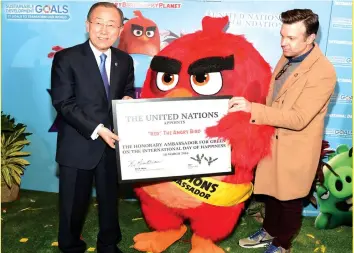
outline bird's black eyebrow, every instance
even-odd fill
[[[172,74],[178,74],[181,70],[181,65],[182,65],[180,61],[172,58],[161,56],[154,56],[150,64],[150,68],[154,71],[158,72],[162,72]]]
[[[156,30],[156,26],[150,26],[152,27],[148,27],[147,26],[146,31],[155,31]]]
[[[229,55],[231,56],[221,57],[208,57],[199,59],[191,64],[190,65],[188,69],[188,74],[192,75],[208,73],[215,72],[219,72],[225,70],[233,70],[234,68],[234,55]]]
[[[131,30],[143,30],[143,26],[138,25],[134,24],[131,25]]]

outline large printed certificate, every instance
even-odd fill
[[[120,140],[116,145],[117,159],[119,170],[119,182],[134,182],[138,181],[172,179],[196,176],[207,176],[224,175],[234,173],[231,164],[231,149],[224,141],[217,138],[208,138],[205,133],[206,128],[217,124],[220,119],[227,113],[229,97],[199,97],[193,98],[149,99],[114,100],[112,104],[113,110],[115,133],[119,135]]]

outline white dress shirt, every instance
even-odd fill
[[[100,65],[101,63],[100,55],[103,53],[106,54],[107,58],[106,59],[105,66],[108,79],[109,84],[110,84],[110,80],[111,64],[111,51],[110,47],[107,51],[103,52],[100,51],[96,48],[95,48],[91,42],[90,40],[89,42],[90,46],[93,52],[99,68]]]

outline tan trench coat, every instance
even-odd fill
[[[275,197],[280,200],[289,200],[303,197],[308,195],[315,176],[319,160],[324,128],[324,118],[326,114],[330,97],[333,94],[336,82],[336,74],[334,68],[320,50],[316,43],[315,48],[293,72],[285,82],[274,101],[272,99],[274,80],[275,76],[287,61],[285,57],[281,57],[274,71],[271,81],[270,90],[266,101],[266,105],[256,103],[252,103],[251,117],[250,121],[252,124],[265,125],[270,125],[276,127],[276,131],[272,139],[272,155],[262,160],[258,165],[256,170],[254,192],[256,194],[265,194]]]

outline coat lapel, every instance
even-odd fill
[[[106,102],[108,102],[103,82],[94,54],[91,49],[89,43],[88,39],[83,45],[84,45],[84,54],[85,60],[83,63],[87,72],[86,72],[90,77],[90,79],[95,86],[95,91],[97,90]]]
[[[312,51],[303,61],[293,72],[284,83],[277,95],[275,99],[276,100],[280,98],[293,84],[295,84],[298,79],[305,73],[309,71],[311,67],[318,59],[321,55],[322,54],[317,44],[318,43],[315,43],[315,47]],[[276,74],[280,71],[282,67],[287,61],[285,57],[281,57],[285,60],[281,62],[283,63],[278,70],[274,73],[272,78],[273,84],[274,86],[274,79]]]
[[[296,83],[296,82],[303,74],[309,70],[304,68],[301,65],[297,67],[284,83],[280,90],[279,91],[275,99],[276,100],[280,98],[292,85]]]
[[[266,105],[271,105],[272,101],[274,87],[275,77],[277,74],[281,69],[287,60],[283,55],[280,60],[278,62],[273,72],[270,83],[269,91],[268,95],[266,99]]]

